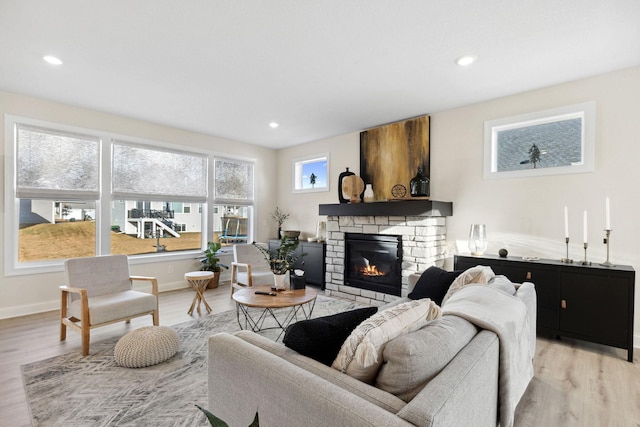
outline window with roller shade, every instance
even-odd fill
[[[134,256],[162,256],[199,254],[207,241],[218,239],[223,233],[223,220],[235,236],[252,241],[254,163],[243,159],[234,159],[166,144],[112,135],[108,133],[5,115],[5,209],[5,236],[7,244],[15,250],[5,250],[5,271],[7,275],[24,274],[58,270],[66,258],[122,253]],[[214,206],[219,208],[220,215],[211,212]],[[222,244],[231,244],[231,239],[225,238]]]

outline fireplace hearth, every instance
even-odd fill
[[[356,288],[379,292],[400,297],[402,286],[402,236],[392,235],[345,233],[345,285]]]

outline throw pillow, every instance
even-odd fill
[[[441,305],[443,299],[452,283],[463,271],[447,271],[437,267],[433,266],[430,267],[422,273],[411,293],[409,293],[408,297],[414,300],[426,298],[429,298],[437,304]]]
[[[378,307],[366,307],[333,315],[300,321],[290,325],[287,329],[283,338],[283,343],[288,347],[303,355],[330,366],[337,355],[344,341],[359,324],[377,312]]]
[[[388,343],[383,353],[384,362],[375,380],[375,386],[395,395],[406,402],[410,401],[423,389],[426,384],[438,375],[441,371],[478,332],[477,328],[470,322],[457,316],[445,315],[417,331],[397,338]]]
[[[372,384],[382,363],[382,353],[387,342],[399,336],[418,330],[431,320],[441,317],[441,310],[431,299],[423,299],[406,302],[378,312],[360,324],[349,336],[345,341],[332,365],[336,369],[364,382]]]
[[[467,269],[456,278],[451,285],[444,298],[441,305],[444,306],[449,298],[457,291],[469,284],[481,284],[486,285],[495,275],[491,267],[479,265],[474,267]]]

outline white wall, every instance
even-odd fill
[[[218,153],[256,159],[255,175],[256,189],[256,240],[266,240],[269,236],[270,213],[275,208],[276,188],[273,184],[275,177],[276,154],[273,150],[151,123],[43,100],[4,92],[0,92],[0,112],[3,116],[0,122],[1,160],[0,188],[4,189],[5,145],[13,142],[4,140],[4,114],[19,116],[89,129],[102,130],[112,133],[167,143],[176,144],[208,150]],[[63,272],[54,273],[6,277],[3,263],[0,277],[0,318],[19,316],[47,310],[59,309],[59,291],[58,286],[64,282]],[[198,268],[197,260],[189,258],[185,260],[169,260],[141,263],[131,263],[132,274],[157,276],[160,289],[164,290],[189,286],[184,279],[184,273]],[[7,248],[4,230],[4,217],[6,209],[3,196],[0,223],[0,237],[3,244],[0,250],[0,260],[4,260],[4,252]]]
[[[455,109],[431,114],[431,195],[433,200],[452,201],[454,214],[447,221],[447,237],[453,249],[458,241],[466,244],[470,223],[486,223],[490,242],[487,253],[496,253],[502,247],[507,248],[511,255],[558,259],[565,256],[563,209],[566,204],[569,210],[571,244],[569,256],[580,261],[584,255],[582,247],[582,211],[588,210],[589,260],[602,263],[606,258],[604,238],[605,196],[611,199],[611,259],[613,263],[631,265],[640,270],[640,252],[636,246],[640,240],[640,228],[636,225],[640,204],[635,186],[640,182],[640,139],[637,122],[640,111],[640,67],[629,69]],[[595,171],[591,173],[502,180],[483,180],[483,124],[488,120],[548,109],[592,100],[597,102]],[[314,233],[319,203],[337,203],[337,176],[347,166],[357,174],[359,170],[359,132],[278,151],[279,183],[278,204],[291,210],[295,219],[291,226],[298,226],[304,233]],[[291,187],[291,158],[328,150],[331,156],[330,193],[298,195],[285,190]],[[635,333],[637,345],[640,337],[640,297],[636,295]],[[464,244],[459,252],[469,252]]]
[[[299,145],[278,151],[278,194],[277,205],[284,211],[290,214],[290,218],[283,224],[283,229],[298,230],[302,232],[300,238],[304,238],[316,235],[316,226],[318,221],[326,221],[326,216],[318,215],[318,205],[338,203],[338,189],[337,184],[340,173],[345,171],[347,167],[354,173],[359,174],[359,131],[315,142]],[[328,178],[330,190],[326,192],[292,193],[293,171],[293,159],[322,153],[330,152]],[[272,221],[272,235],[277,236],[277,225]]]

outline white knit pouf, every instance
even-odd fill
[[[114,355],[116,363],[124,367],[133,368],[138,368],[150,366],[163,362],[174,356],[177,352],[179,347],[179,337],[175,330],[169,327],[163,326],[147,326],[132,331],[123,336],[116,345],[114,351]]]

